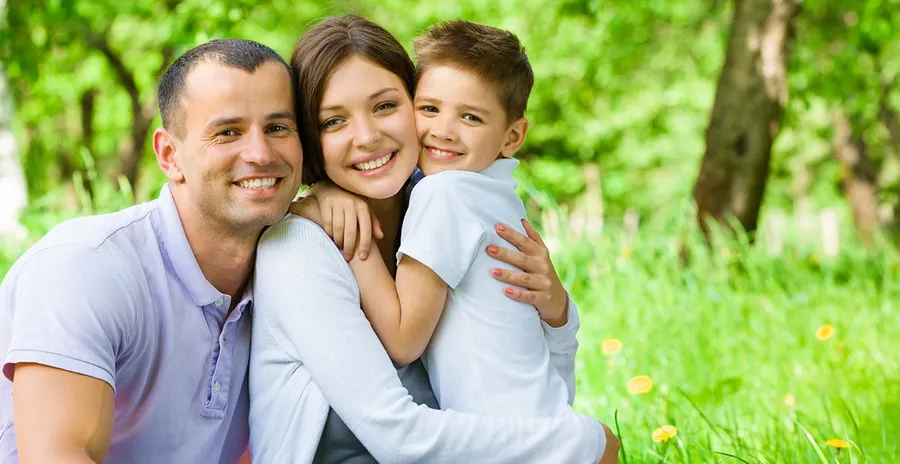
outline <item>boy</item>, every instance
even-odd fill
[[[502,283],[486,277],[496,263],[482,251],[489,246],[509,246],[495,233],[493,224],[520,224],[525,215],[524,205],[515,193],[516,183],[511,175],[519,162],[511,158],[523,143],[529,126],[524,114],[533,79],[532,69],[517,37],[509,32],[460,20],[438,24],[414,42],[417,61],[416,120],[421,146],[418,165],[426,176],[414,187],[402,229],[396,285],[379,259],[351,261],[360,289],[364,311],[394,362],[405,365],[423,355],[435,395],[442,409],[512,416],[555,416],[568,409],[573,393],[553,366],[538,313],[530,306],[506,298],[501,291]]]

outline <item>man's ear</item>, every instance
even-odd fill
[[[518,151],[524,142],[527,134],[529,124],[527,119],[522,117],[512,123],[508,130],[507,128],[506,138],[500,154],[505,158],[510,158]]]
[[[160,168],[165,175],[170,181],[178,183],[184,181],[184,176],[178,162],[176,155],[177,150],[176,139],[164,128],[160,127],[153,133],[153,146],[157,161]]]

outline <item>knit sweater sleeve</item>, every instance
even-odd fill
[[[361,310],[355,280],[349,267],[331,241],[318,226],[304,219],[291,216],[266,231],[259,245],[254,286],[254,316],[265,318],[271,336],[292,362],[268,367],[282,369],[306,368],[330,404],[378,462],[391,463],[430,462],[435,463],[481,462],[486,463],[544,463],[548,462],[593,463],[598,462],[605,448],[605,434],[596,419],[570,412],[563,416],[550,418],[501,418],[434,410],[415,404],[400,382],[395,369]],[[298,402],[303,392],[297,390]]]

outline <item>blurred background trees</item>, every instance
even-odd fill
[[[358,12],[385,26],[405,44],[434,21],[459,17],[510,29],[523,39],[537,76],[527,115],[532,123],[520,175],[524,187],[546,193],[574,216],[651,218],[670,208],[740,226],[752,232],[769,211],[795,216],[830,208],[854,227],[863,243],[872,244],[881,231],[892,231],[900,204],[900,83],[900,0],[795,0],[631,1],[565,0],[478,0],[441,4],[402,0],[318,2],[314,1],[186,0],[84,1],[38,0],[4,4],[0,32],[0,58],[6,85],[0,84],[0,213],[11,217],[29,199],[22,221],[38,233],[65,217],[117,208],[154,197],[163,180],[154,163],[149,137],[157,123],[155,85],[161,70],[177,55],[200,42],[219,37],[246,37],[265,42],[287,57],[298,36],[314,21],[335,12]]]

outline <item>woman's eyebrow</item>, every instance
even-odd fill
[[[374,93],[368,97],[371,100],[379,97],[386,93],[393,91],[395,91],[399,92],[398,88],[392,87],[389,87],[382,89]]]

